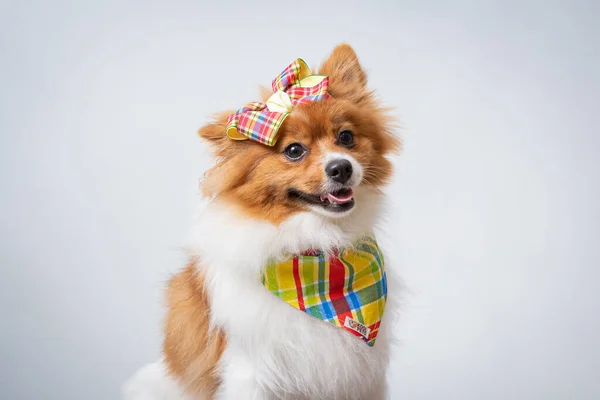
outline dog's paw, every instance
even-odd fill
[[[162,362],[159,362],[147,365],[141,369],[124,385],[123,392],[123,400],[191,400],[183,392],[176,381],[168,375],[165,367]]]

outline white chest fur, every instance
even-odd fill
[[[271,398],[286,399],[379,399],[385,396],[385,373],[388,360],[388,326],[385,315],[376,345],[372,347],[345,331],[297,310],[275,297],[263,287],[257,277],[267,259],[311,248],[325,249],[346,246],[359,236],[371,230],[378,211],[378,198],[373,194],[356,192],[356,199],[359,206],[351,216],[340,220],[331,220],[313,213],[295,215],[278,227],[267,223],[242,217],[226,206],[213,202],[199,220],[191,242],[190,252],[197,257],[205,273],[211,300],[211,318],[213,325],[224,328],[229,343],[221,361],[222,386],[218,394],[218,398],[231,399]]]

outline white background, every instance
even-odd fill
[[[600,399],[600,246],[599,133],[600,89],[600,3],[592,1],[427,1],[262,2],[43,1],[2,1],[0,8],[0,399],[118,400],[120,384],[139,367],[160,355],[163,283],[186,262],[181,249],[193,216],[198,178],[210,164],[205,148],[194,133],[211,113],[239,106],[256,97],[258,84],[266,84],[296,56],[316,65],[325,58],[337,42],[352,43],[385,103],[398,109],[405,146],[389,196],[394,206],[386,222],[396,248],[395,259],[408,288],[390,376],[393,399]]]

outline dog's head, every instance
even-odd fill
[[[378,192],[392,175],[392,164],[385,156],[399,148],[399,141],[392,133],[389,118],[366,86],[367,78],[353,49],[347,45],[339,45],[317,72],[329,77],[329,98],[295,106],[279,129],[277,143],[272,147],[251,140],[237,141],[226,136],[227,116],[234,112],[225,112],[213,122],[199,130],[199,135],[213,145],[218,162],[206,175],[203,184],[203,193],[235,205],[247,214],[278,224],[295,214],[304,211],[315,212],[330,218],[343,218],[351,215],[356,208],[365,206],[356,194],[360,192]]]

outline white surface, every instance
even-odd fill
[[[599,3],[566,1],[450,2],[434,1],[309,3],[218,2],[72,2],[14,1],[0,4],[0,399],[116,400],[123,380],[160,353],[163,282],[185,262],[180,248],[192,218],[197,180],[209,163],[195,131],[212,112],[237,107],[255,98],[258,83],[268,83],[280,68],[299,55],[316,66],[338,42],[349,41],[356,49],[385,103],[399,107],[405,144],[396,179],[389,192],[396,206],[387,223],[395,235],[404,279],[411,290],[398,333],[401,340],[390,375],[394,399],[594,399],[600,397],[599,294],[600,181],[598,115],[600,106]]]

